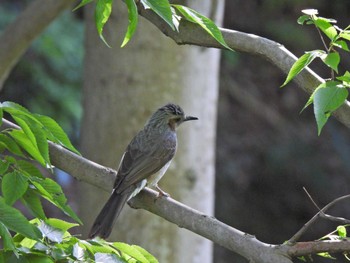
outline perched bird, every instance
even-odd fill
[[[183,122],[193,120],[197,120],[198,118],[186,115],[180,106],[170,103],[158,109],[150,118],[146,123],[144,127],[132,140],[127,147],[121,159],[112,193],[108,200],[97,217],[89,233],[89,238],[99,237],[106,238],[110,235],[115,221],[127,201],[139,193],[145,186],[154,187],[158,190],[160,196],[168,196],[168,194],[162,191],[157,184],[168,168],[176,152],[177,144],[176,128]]]

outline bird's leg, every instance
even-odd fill
[[[156,183],[155,188],[157,189],[158,193],[158,197],[156,198],[164,197],[162,196],[166,197],[169,197],[170,195],[162,190]]]

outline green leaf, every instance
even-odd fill
[[[32,162],[25,160],[17,160],[16,164],[17,168],[21,170],[21,172],[29,177],[33,177],[32,176],[40,178],[44,178],[44,177],[40,171]]]
[[[0,133],[0,144],[1,144],[8,150],[12,153],[21,157],[25,157],[23,153],[17,143],[10,137],[4,134]]]
[[[346,85],[350,85],[350,72],[348,71],[347,71],[341,76],[337,77],[337,79],[343,81],[343,85],[345,83]]]
[[[332,52],[323,57],[322,58],[323,62],[337,73],[338,73],[338,67],[340,60],[340,56],[338,52]]]
[[[116,248],[123,253],[124,253],[140,262],[148,262],[147,258],[137,249],[134,247],[128,244],[120,242],[114,242],[113,245]]]
[[[342,238],[346,238],[347,234],[347,231],[345,226],[341,225],[337,227],[338,236]]]
[[[0,222],[7,228],[20,234],[24,235],[24,236],[32,239],[37,240],[40,238],[40,234],[37,230],[36,227],[29,223],[27,219],[16,209],[6,204],[3,198],[0,197]]]
[[[33,184],[42,195],[43,197],[55,205],[77,222],[82,225],[81,221],[72,209],[66,204],[67,200],[67,199],[64,194],[60,185],[53,180],[49,178],[45,178],[44,180],[40,180],[38,179],[32,180]]]
[[[43,237],[45,237],[49,239],[49,240],[53,242],[60,243],[63,241],[64,233],[65,232],[48,224],[42,221],[39,225],[38,228],[41,232]]]
[[[5,175],[2,180],[2,191],[6,204],[11,205],[17,200],[23,196],[23,195],[26,191],[28,187],[28,182],[26,177],[17,172],[13,172]]]
[[[331,40],[335,39],[335,37],[337,36],[337,32],[336,28],[329,22],[333,22],[334,21],[326,18],[320,17],[319,17],[314,20],[315,25]]]
[[[94,0],[82,0],[79,5],[78,5],[71,11],[75,11],[80,8],[84,6],[93,1]]]
[[[318,10],[316,9],[303,9],[301,12],[309,16],[313,16],[318,14]]]
[[[7,101],[0,103],[0,107],[4,109],[3,110],[11,114],[26,114],[31,115],[31,113],[24,107],[16,103],[8,101]]]
[[[73,223],[68,222],[60,219],[54,218],[50,218],[46,220],[45,219],[45,223],[49,224],[51,226],[61,230],[61,231],[65,232],[74,227],[79,226],[79,224]]]
[[[314,112],[318,128],[318,134],[320,135],[321,131],[331,114],[343,104],[346,99],[348,95],[348,91],[338,82],[334,81],[330,81],[320,85],[315,92],[314,97]]]
[[[97,0],[95,11],[95,22],[98,34],[102,41],[109,47],[110,47],[103,36],[103,29],[109,18],[112,11],[112,6],[113,0]]]
[[[145,249],[141,247],[136,245],[132,245],[132,247],[136,249],[146,258],[148,262],[153,263],[158,263],[158,260],[151,254],[146,250]]]
[[[4,160],[0,160],[0,176],[4,175],[8,170],[8,169],[10,165],[10,163],[8,161]]]
[[[141,2],[144,6],[146,8],[150,8],[167,23],[172,29],[173,30],[175,30],[175,27],[173,23],[173,13],[172,13],[170,4],[168,0],[141,0]]]
[[[2,126],[2,122],[3,114],[2,108],[0,108],[0,126]]]
[[[303,15],[299,17],[297,21],[298,24],[302,25],[306,24],[304,23],[307,22],[311,20],[310,16],[308,15]]]
[[[334,42],[333,45],[334,46],[335,46],[342,49],[343,50],[348,51],[346,52],[350,52],[350,50],[346,42],[347,41],[342,40],[338,40]]]
[[[0,224],[0,234],[2,241],[3,248],[5,251],[8,250],[13,250],[15,253],[16,248],[11,235],[8,229],[1,223]]]
[[[138,14],[137,7],[134,1],[135,0],[125,0],[125,2],[128,8],[128,18],[129,22],[127,31],[122,44],[121,47],[123,47],[127,44],[134,34],[135,31],[138,23]]]
[[[307,52],[298,59],[297,60],[292,66],[289,72],[285,81],[282,85],[281,87],[283,87],[286,85],[297,75],[315,59],[315,58],[320,57],[325,54],[326,54],[324,51],[320,50],[315,50],[313,51]]]
[[[16,122],[21,123],[20,125],[22,129],[35,147],[38,149],[41,155],[44,159],[46,164],[49,166],[51,166],[49,155],[49,151],[47,139],[46,134],[45,134],[43,125],[35,118],[35,115],[32,115],[35,120],[35,121],[31,118],[26,117],[28,116],[23,115],[19,115],[19,117],[16,117]]]
[[[342,31],[339,35],[339,37],[350,41],[350,31],[349,30],[346,30]]]
[[[22,197],[22,201],[27,208],[32,212],[32,214],[40,219],[46,219],[46,216],[41,203],[40,198],[38,194],[35,190],[31,189],[28,189],[24,195]]]
[[[37,161],[42,165],[45,167],[46,167],[46,162],[44,158],[42,156],[39,150],[31,141],[22,130],[12,130],[12,131],[8,133],[19,145]]]
[[[180,5],[172,5],[189,21],[195,23],[202,27],[206,32],[216,40],[223,46],[232,51],[232,50],[226,43],[222,35],[220,30],[215,24],[213,21],[197,12],[194,10],[184,6]]]
[[[31,141],[34,146],[37,146],[36,138],[35,138],[34,134],[30,128],[26,121],[19,117],[17,116],[19,115],[12,114],[13,119],[15,120],[17,124],[21,127],[23,131],[26,135],[29,140]],[[23,118],[23,115],[22,116]]]
[[[53,142],[54,142],[61,145],[75,153],[79,155],[80,155],[79,151],[74,147],[69,139],[69,138],[61,127],[56,121],[51,118],[50,117],[37,114],[35,114],[36,119],[44,126],[44,130],[46,133],[47,138]]]

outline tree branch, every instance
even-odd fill
[[[309,229],[311,225],[315,223],[318,218],[322,217],[326,218],[327,216],[331,218],[331,220],[335,220],[335,217],[329,216],[330,215],[325,216],[325,212],[334,205],[339,202],[350,198],[350,195],[346,195],[335,199],[331,202],[325,206],[315,215],[306,223],[304,225],[293,237],[288,240],[288,243],[291,244],[295,243],[296,241],[300,239],[303,234]],[[343,223],[344,223],[346,219],[344,219]],[[336,218],[339,219],[341,218]]]
[[[1,36],[0,47],[0,90],[1,90],[4,82],[12,69],[34,39],[66,8],[76,0],[37,0],[33,2],[7,27]]]
[[[216,243],[239,254],[253,262],[266,263],[291,263],[292,261],[284,254],[279,253],[279,246],[272,245],[264,243],[258,240],[253,236],[242,232],[225,224],[210,216],[204,214],[185,205],[178,202],[171,198],[159,198],[155,191],[146,188],[129,202],[132,207],[145,209],[181,227],[189,230],[211,240]],[[58,168],[68,173],[79,180],[89,183],[107,191],[111,191],[116,174],[114,170],[100,165],[73,153],[60,146],[50,142],[50,156],[52,164]],[[18,129],[18,126],[4,119],[0,130],[11,128]]]
[[[227,44],[234,50],[260,56],[269,61],[287,74],[293,64],[298,58],[282,45],[271,40],[255,35],[227,29],[220,29]],[[183,19],[180,24],[179,31],[174,31],[157,15],[150,9],[145,9],[142,4],[138,2],[138,8],[139,14],[155,25],[162,32],[167,36],[173,39],[178,45],[189,44],[204,47],[210,47],[224,49],[226,49],[221,45],[198,25],[190,22]],[[294,79],[301,88],[308,93],[311,94],[319,84],[325,81],[309,68],[306,68],[298,75]],[[347,127],[350,128],[350,103],[347,101],[332,115]]]
[[[294,242],[288,242],[282,245],[274,245],[265,243],[260,241],[251,235],[240,231],[221,222],[215,218],[202,213],[183,204],[169,197],[158,198],[158,193],[150,189],[146,188],[135,197],[129,201],[129,205],[134,208],[147,210],[179,226],[210,240],[219,245],[239,254],[253,262],[266,263],[292,263],[290,258],[322,252],[336,253],[350,250],[350,241],[343,240],[335,241],[325,241],[295,242],[299,236],[294,238]],[[116,175],[116,171],[112,169],[100,165],[73,153],[62,147],[49,141],[50,155],[52,163],[58,168],[70,174],[77,179],[96,186],[110,192]],[[333,200],[314,216],[318,217],[321,212],[324,212],[336,203],[350,197],[344,196]],[[11,128],[18,129],[18,126],[4,119],[0,130]],[[307,228],[313,221],[307,223]]]

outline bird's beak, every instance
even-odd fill
[[[186,116],[184,120],[185,121],[198,120],[198,118],[196,117],[190,116]]]

